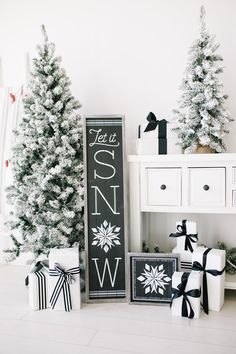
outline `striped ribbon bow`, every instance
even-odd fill
[[[76,267],[65,270],[57,263],[54,264],[54,269],[50,269],[49,272],[50,276],[54,276],[59,277],[59,278],[55,286],[52,294],[50,298],[50,303],[52,307],[53,310],[54,308],[61,292],[62,290],[63,294],[63,295],[65,311],[69,312],[72,308],[71,296],[70,289],[70,285],[74,283],[75,281],[74,277],[72,276],[75,274],[79,274],[80,272],[80,267]]]

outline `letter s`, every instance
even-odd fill
[[[114,150],[110,151],[106,150],[98,150],[94,155],[94,160],[99,164],[105,166],[107,166],[113,170],[112,174],[109,176],[101,176],[98,174],[97,173],[95,168],[94,173],[94,179],[98,178],[96,177],[103,179],[110,179],[115,175],[116,171],[115,167],[112,165],[101,161],[97,159],[97,155],[100,153],[107,153],[111,155],[113,160],[114,160]]]

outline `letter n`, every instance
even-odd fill
[[[95,209],[93,213],[90,214],[95,215],[101,215],[100,211],[99,213],[98,210],[98,194],[99,194],[107,205],[114,215],[119,215],[120,213],[121,212],[117,212],[116,197],[116,189],[120,187],[118,186],[111,186],[109,187],[113,188],[113,208],[110,204],[101,191],[97,186],[92,186],[90,187],[94,189],[94,203]]]

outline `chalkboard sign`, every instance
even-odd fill
[[[171,302],[172,291],[172,274],[179,269],[179,254],[168,254],[162,253],[158,254],[136,253],[129,253],[129,299],[130,303],[161,303],[163,304]]]
[[[85,117],[85,144],[86,154],[85,158],[86,180],[86,240],[87,262],[87,280],[86,284],[87,300],[110,299],[121,299],[126,297],[125,280],[125,255],[126,247],[125,243],[124,200],[123,152],[123,117],[112,116],[114,117]]]

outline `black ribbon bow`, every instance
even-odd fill
[[[192,289],[186,292],[185,290],[188,281],[189,273],[184,272],[181,278],[181,283],[176,287],[178,288],[172,288],[172,297],[170,305],[171,306],[174,299],[175,299],[182,296],[183,297],[182,302],[182,316],[190,318],[190,319],[194,317],[194,311],[188,298],[188,296],[196,298],[200,297],[201,293],[200,289]],[[188,311],[188,306],[189,308],[189,314]]]
[[[65,311],[69,312],[72,308],[71,295],[70,290],[70,286],[75,280],[73,276],[73,275],[81,273],[80,272],[80,267],[77,267],[71,268],[65,271],[58,263],[55,263],[54,268],[55,269],[50,269],[49,272],[50,276],[55,276],[59,277],[59,278],[55,286],[52,294],[50,299],[50,303],[52,307],[53,310],[54,308],[61,292],[62,290],[63,294]]]
[[[193,252],[193,250],[192,243],[196,243],[198,240],[198,234],[187,234],[187,230],[186,225],[187,220],[183,220],[182,223],[182,225],[177,225],[177,233],[172,233],[168,236],[171,237],[178,237],[185,236],[185,245],[184,249],[186,250],[190,250],[188,251]]]
[[[158,125],[159,122],[156,117],[154,113],[152,112],[150,112],[147,117],[146,120],[147,118],[148,123],[144,131],[145,132],[146,132],[150,131],[155,130]]]
[[[202,271],[203,273],[203,304],[202,304],[204,312],[205,312],[207,315],[209,311],[208,292],[207,277],[207,273],[213,275],[211,276],[216,276],[221,275],[224,273],[225,269],[225,267],[220,271],[213,269],[206,269],[206,265],[207,257],[208,253],[210,252],[212,248],[207,248],[205,252],[204,250],[202,264],[202,266],[199,262],[195,261],[193,263],[192,270],[197,271]]]
[[[167,122],[165,119],[159,120],[158,120],[153,112],[150,112],[147,117],[146,119],[148,122],[148,123],[144,131],[144,132],[148,132],[156,129],[157,125],[158,127],[158,138],[162,138],[166,139],[166,126]]]

